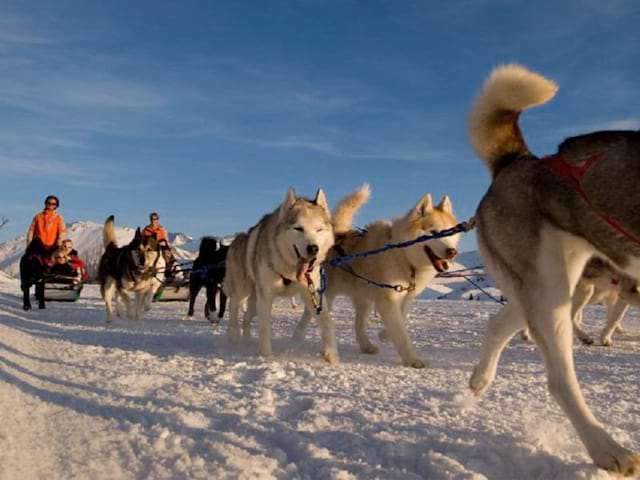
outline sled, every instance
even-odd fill
[[[76,302],[80,297],[83,286],[83,282],[79,281],[74,277],[68,277],[60,275],[46,275],[44,279],[44,297],[45,301]]]
[[[192,261],[173,265],[171,277],[163,279],[162,284],[159,288],[154,296],[154,301],[157,302],[182,301],[188,301],[190,296],[189,277],[192,267]]]

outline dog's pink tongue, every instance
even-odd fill
[[[296,277],[299,282],[303,282],[305,274],[309,268],[310,262],[309,262],[304,259],[299,259],[296,266]]]

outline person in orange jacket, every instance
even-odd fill
[[[29,228],[27,234],[27,247],[37,237],[41,242],[46,252],[50,252],[60,245],[65,235],[65,225],[63,217],[58,213],[57,209],[59,205],[59,201],[57,197],[53,195],[48,195],[44,203],[45,207],[43,211],[35,215]]]
[[[168,246],[168,238],[167,233],[163,226],[159,224],[159,216],[156,212],[152,212],[149,216],[150,220],[150,224],[145,227],[143,231],[143,236],[148,237],[155,236],[158,241],[164,240]]]

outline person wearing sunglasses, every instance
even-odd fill
[[[63,217],[57,210],[59,205],[59,201],[57,197],[53,195],[48,195],[44,203],[45,207],[43,211],[35,215],[31,223],[27,233],[27,245],[30,245],[32,241],[36,238],[40,240],[46,252],[49,252],[60,245],[65,235],[65,225]]]
[[[168,246],[168,238],[167,233],[163,226],[159,222],[159,216],[156,212],[152,212],[149,216],[150,224],[145,227],[142,234],[146,237],[156,236],[154,237],[159,241],[164,241]]]
[[[47,273],[53,276],[56,283],[78,283],[81,279],[81,272],[74,268],[70,260],[69,256],[66,252],[63,247],[60,247],[55,249],[48,263],[49,267]]]

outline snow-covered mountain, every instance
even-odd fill
[[[102,237],[103,225],[88,221],[80,221],[66,225],[67,237],[73,241],[74,247],[78,252],[80,257],[87,263],[90,277],[94,277],[101,256],[103,252],[103,241]],[[0,244],[0,270],[12,276],[18,276],[20,258],[24,253],[26,246],[26,235],[22,235],[16,238]],[[179,259],[194,259],[197,255],[199,244],[199,240],[183,233],[169,233],[170,242],[174,248],[174,254]],[[130,242],[135,234],[135,228],[123,226],[115,226],[115,232],[118,245],[122,246]]]

